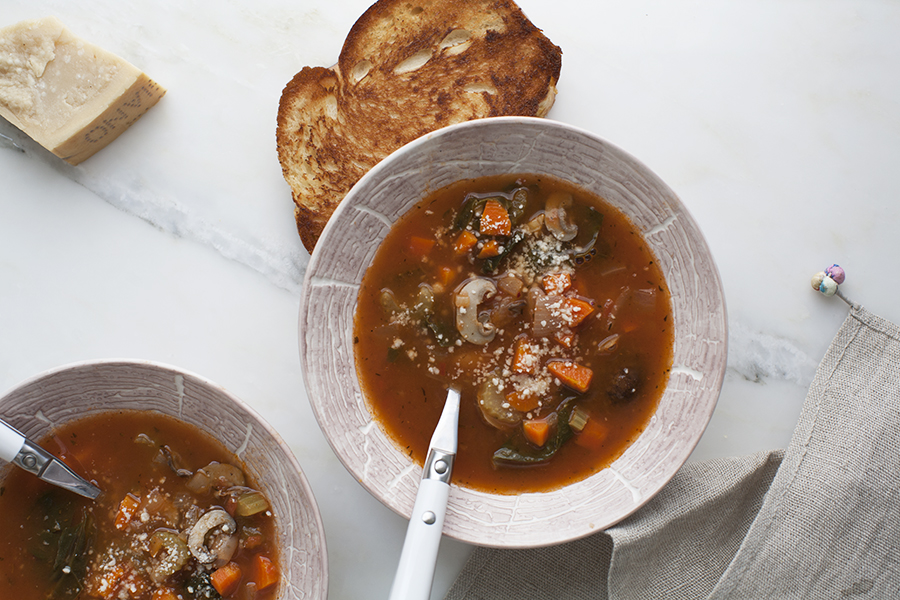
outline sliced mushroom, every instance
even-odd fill
[[[591,206],[583,223],[584,227],[583,232],[590,234],[590,238],[586,244],[582,246],[570,249],[570,257],[574,266],[578,267],[592,260],[598,253],[598,242],[600,233],[600,229],[603,222],[603,215]]]
[[[463,339],[473,344],[484,345],[493,340],[496,334],[496,328],[492,324],[482,322],[479,318],[478,305],[487,297],[494,295],[498,289],[491,279],[478,277],[468,281],[454,296],[454,303],[456,310],[456,327]]]
[[[544,222],[548,229],[555,238],[561,241],[570,241],[574,239],[578,233],[578,229],[577,225],[573,223],[567,209],[572,206],[573,199],[571,194],[564,192],[556,191],[549,196],[546,202],[544,216]]]
[[[201,516],[190,532],[188,539],[188,547],[192,555],[202,564],[215,564],[219,566],[226,564],[231,558],[236,550],[239,542],[236,524],[233,518],[225,511],[221,509],[213,509]]]
[[[183,467],[183,461],[178,453],[174,452],[168,445],[160,445],[158,455],[153,459],[155,463],[167,465],[177,476],[184,478],[190,477],[193,475],[192,471]]]
[[[613,334],[608,336],[598,344],[598,352],[601,354],[609,354],[615,351],[617,347],[620,334]]]

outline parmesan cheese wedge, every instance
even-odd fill
[[[102,149],[122,133],[165,94],[165,90],[136,67],[116,55],[76,37],[55,16],[18,23],[0,30],[0,115],[48,150],[71,164],[78,164]]]

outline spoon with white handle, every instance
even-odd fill
[[[93,500],[101,493],[100,489],[78,475],[60,460],[27,438],[14,428],[0,419],[0,459],[13,463],[25,470],[34,474],[45,481]]]
[[[397,570],[389,596],[389,600],[426,600],[430,597],[437,557],[450,489],[449,483],[457,450],[458,419],[460,403],[460,395],[457,389],[450,388],[440,419],[432,437]]]

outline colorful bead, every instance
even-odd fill
[[[824,272],[819,272],[812,277],[811,284],[813,289],[822,293],[827,296],[832,296],[838,291],[838,283]]]
[[[819,291],[823,280],[828,276],[823,272],[818,272],[812,277],[811,281],[811,285],[814,290]]]
[[[828,276],[826,276],[823,280],[819,288],[820,292],[827,296],[833,296],[837,292],[838,288],[838,284],[835,280]]]
[[[835,283],[839,285],[843,283],[845,279],[845,272],[838,264],[834,264],[825,270],[825,274],[832,279]]]

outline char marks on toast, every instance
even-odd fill
[[[561,50],[550,42],[510,0],[379,0],[360,17],[349,32],[334,68],[304,67],[285,87],[279,105],[276,134],[278,155],[285,179],[292,189],[298,231],[305,247],[311,252],[331,214],[348,191],[368,170],[400,146],[440,127],[477,118],[508,115],[544,116],[553,104],[561,65]]]

